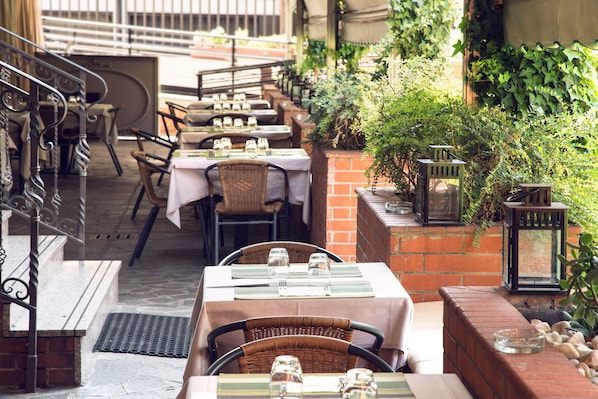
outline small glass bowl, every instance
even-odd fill
[[[400,214],[400,215],[405,214],[412,212],[412,204],[411,202],[401,201],[391,201],[385,203],[385,210],[387,213]]]
[[[499,330],[494,333],[494,346],[499,352],[513,354],[527,354],[540,352],[544,349],[545,339],[545,335],[533,329],[515,329],[507,329]]]

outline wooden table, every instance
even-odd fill
[[[258,109],[246,111],[234,111],[230,110],[224,111],[218,111],[207,109],[201,109],[199,110],[189,110],[184,118],[186,126],[200,126],[211,125],[210,121],[214,118],[223,118],[229,115],[233,120],[236,118],[240,118],[246,121],[248,117],[255,117],[257,121],[258,125],[267,125],[276,124],[278,121],[278,115],[276,111],[271,109]]]
[[[375,377],[379,386],[379,398],[388,397],[399,397],[390,393],[387,387],[397,387],[394,389],[400,389],[407,385],[407,390],[403,390],[400,398],[431,399],[472,399],[471,395],[456,374],[418,374],[386,373],[376,373]],[[186,385],[176,398],[180,399],[217,399],[219,376],[195,376],[190,378]],[[268,376],[263,374],[247,375],[228,375],[223,377],[228,381],[238,377],[245,378],[255,383],[263,383],[263,390],[256,393],[262,397],[268,397],[266,389]],[[323,374],[305,374],[304,379],[304,390],[310,391],[310,382],[319,379],[327,384],[329,375]],[[318,398],[324,399],[328,397],[335,399],[340,397],[338,391],[328,390],[331,392],[314,392]],[[311,392],[304,392],[304,399],[314,397]],[[251,398],[251,395],[244,395],[243,398]]]
[[[413,304],[411,298],[385,263],[357,263],[358,268],[362,275],[370,283],[374,296],[364,297],[289,297],[274,299],[235,299],[235,282],[240,283],[232,277],[232,266],[211,266],[205,267],[194,306],[191,322],[195,329],[184,374],[184,382],[193,376],[203,375],[210,363],[207,351],[207,335],[214,328],[223,324],[252,317],[283,315],[315,315],[343,317],[377,326],[386,335],[379,355],[396,368],[405,365],[409,334],[413,315]],[[371,337],[364,333],[356,332],[353,342],[361,346],[371,345]],[[243,343],[243,337],[231,335],[224,346],[235,347]],[[334,283],[330,286],[334,289]]]
[[[170,173],[167,212],[167,216],[177,227],[181,228],[179,208],[183,206],[208,196],[208,183],[205,178],[204,172],[207,167],[225,159],[221,158],[209,158],[206,150],[177,150],[170,162]],[[294,205],[302,205],[303,209],[302,219],[305,223],[309,223],[310,202],[310,184],[311,158],[301,149],[275,149],[270,156],[258,156],[257,159],[277,164],[287,170],[290,184],[289,195],[289,202]],[[283,187],[282,182],[269,182],[268,189],[268,198],[280,198],[279,191]]]
[[[267,138],[272,148],[279,147],[290,147],[292,135],[290,127],[285,125],[265,125],[263,126],[235,128],[218,128],[211,126],[192,126],[183,128],[181,136],[181,149],[196,149],[200,141],[212,134],[241,133],[249,136],[262,137]]]

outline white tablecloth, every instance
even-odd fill
[[[177,227],[181,228],[179,208],[183,206],[208,196],[208,185],[204,172],[207,167],[223,159],[210,159],[203,156],[192,156],[200,153],[199,151],[187,150],[181,150],[176,152],[171,161],[167,210],[167,216]],[[285,149],[284,152],[293,155],[267,156],[261,156],[256,159],[277,164],[288,171],[290,188],[289,193],[289,200],[291,204],[303,206],[303,219],[304,223],[309,223],[310,199],[310,178],[311,160],[302,149]],[[274,193],[281,185],[269,184],[268,191]],[[279,197],[271,194],[270,198]]]
[[[375,297],[347,298],[294,298],[270,300],[234,300],[234,287],[212,287],[216,285],[233,285],[234,281],[231,276],[231,266],[209,266],[205,268],[194,306],[191,323],[196,326],[184,375],[184,383],[192,376],[202,375],[209,365],[207,350],[207,335],[214,328],[223,324],[252,317],[282,315],[314,315],[343,317],[377,326],[386,334],[380,355],[397,369],[405,364],[409,336],[413,315],[413,304],[411,298],[385,263],[362,263],[358,265],[363,276],[369,280],[374,292]],[[356,332],[353,342],[358,345],[369,346],[372,339],[363,333]],[[238,337],[240,341],[226,343],[238,346],[242,343],[242,337]]]

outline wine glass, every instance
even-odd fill
[[[289,355],[282,355],[276,357],[272,365],[270,376],[270,398],[301,399],[303,396],[303,382],[301,365],[297,357]]]
[[[365,368],[355,368],[347,371],[346,377],[341,380],[342,387],[341,390],[341,395],[342,399],[377,399],[377,385],[372,370]]]

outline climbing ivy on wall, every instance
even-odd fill
[[[490,106],[500,106],[506,111],[517,116],[554,115],[567,111],[577,113],[584,113],[598,104],[598,59],[591,50],[578,44],[566,48],[561,46],[528,48],[524,47],[516,48],[506,44],[504,40],[502,2],[498,3],[494,0],[468,0],[465,5],[465,11],[460,26],[464,34],[464,41],[457,44],[454,49],[467,55],[468,74],[467,79],[477,97],[478,102]]]

